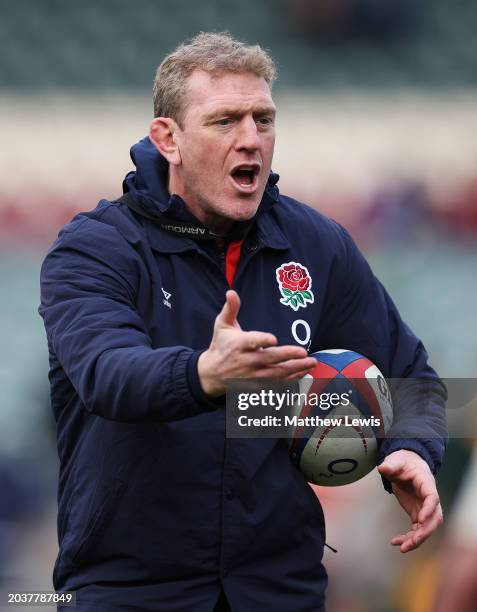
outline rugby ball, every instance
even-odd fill
[[[339,486],[357,481],[376,467],[378,439],[383,438],[391,426],[393,418],[393,405],[388,385],[379,368],[366,357],[354,351],[343,349],[330,349],[310,354],[318,362],[312,372],[299,381],[299,399],[293,404],[291,426],[288,433],[291,457],[309,482],[324,486]]]

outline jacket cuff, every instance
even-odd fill
[[[186,374],[189,391],[195,403],[200,406],[202,410],[214,410],[225,407],[225,394],[216,398],[208,396],[204,391],[201,385],[198,373],[198,359],[205,350],[199,350],[192,353],[188,361]]]
[[[435,476],[440,466],[434,459],[425,444],[424,440],[411,438],[407,439],[397,438],[384,439],[378,451],[377,464],[378,466],[384,461],[387,456],[396,451],[401,450],[410,450],[421,456],[429,466],[434,476]],[[391,483],[388,479],[381,475],[382,482],[384,487],[387,492],[392,493]]]

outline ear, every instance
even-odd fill
[[[153,119],[150,125],[150,130],[149,135],[150,139],[159,151],[167,160],[170,164],[178,166],[182,163],[179,148],[176,142],[176,137],[177,133],[180,129],[176,122],[172,119],[167,117],[161,117]]]

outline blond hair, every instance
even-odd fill
[[[199,69],[210,73],[233,72],[251,72],[263,78],[271,87],[277,75],[275,65],[269,54],[259,45],[247,45],[235,39],[227,32],[215,33],[201,32],[189,41],[180,45],[162,61],[157,70],[154,81],[153,92],[154,117],[171,117],[180,124],[185,114],[185,106],[184,101],[188,79],[194,70]]]

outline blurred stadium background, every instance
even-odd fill
[[[130,169],[129,146],[146,134],[152,111],[151,88],[154,71],[165,53],[199,30],[226,30],[249,43],[259,42],[274,55],[281,73],[274,92],[279,109],[277,146],[274,169],[281,174],[281,191],[306,200],[345,225],[364,249],[377,274],[393,296],[406,320],[427,345],[434,366],[446,377],[475,377],[477,360],[477,4],[471,0],[272,0],[204,0],[196,3],[184,0],[41,0],[0,0],[0,131],[2,140],[0,171],[0,285],[1,289],[0,414],[0,589],[49,589],[56,550],[55,507],[57,461],[48,398],[46,341],[37,308],[40,263],[60,226],[80,210],[93,208],[99,198],[119,196],[123,175]],[[415,553],[403,556],[389,545],[389,538],[407,525],[404,515],[374,473],[354,485],[320,492],[328,525],[328,541],[339,553],[326,552],[325,561],[330,573],[329,610],[335,612],[427,612],[438,582],[440,552],[450,537],[445,529]],[[472,448],[471,439],[452,440],[440,481],[445,514],[451,516]]]

